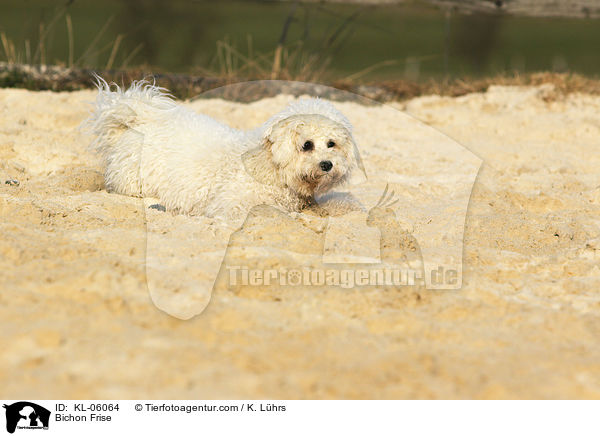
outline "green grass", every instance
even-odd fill
[[[442,11],[404,6],[383,6],[364,8],[354,5],[313,5],[298,7],[286,39],[290,51],[299,50],[307,54],[319,53],[319,62],[326,63],[328,79],[340,79],[382,63],[388,63],[365,74],[364,78],[374,80],[410,77],[420,79],[469,76],[482,77],[515,70],[521,72],[568,69],[573,72],[594,76],[600,71],[600,52],[596,47],[600,39],[600,23],[591,20],[557,19],[461,17],[453,15],[448,23]],[[26,61],[25,41],[29,39],[33,58],[40,38],[40,22],[47,26],[64,8],[64,14],[57,19],[45,38],[45,63],[68,64],[69,46],[65,15],[69,15],[73,24],[74,44],[73,58],[82,66],[105,68],[118,35],[124,35],[114,57],[113,67],[120,67],[129,56],[128,66],[149,65],[159,71],[191,73],[209,70],[218,72],[222,67],[217,58],[217,41],[227,41],[245,55],[249,52],[249,38],[254,56],[275,50],[291,3],[227,2],[207,2],[148,0],[76,0],[65,9],[66,0],[3,0],[0,4],[0,29],[13,43],[22,63]],[[326,42],[348,17],[356,13],[356,18],[328,49]],[[407,59],[413,59],[412,69],[407,67]],[[99,36],[100,29],[107,23],[106,31]],[[0,48],[0,61],[5,53]]]

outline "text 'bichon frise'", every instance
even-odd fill
[[[99,94],[92,115],[86,123],[96,137],[92,147],[104,157],[106,188],[114,192],[130,196],[159,198],[166,209],[176,212],[226,218],[241,218],[256,204],[269,204],[290,211],[299,211],[314,203],[315,197],[348,180],[352,171],[359,165],[357,152],[352,133],[352,126],[348,119],[330,103],[319,99],[303,99],[292,103],[257,129],[248,131],[238,130],[177,104],[165,90],[143,81],[134,82],[128,90],[109,86],[104,80],[98,79]]]

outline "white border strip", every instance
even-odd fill
[[[72,435],[141,434],[147,435],[182,434],[306,435],[319,434],[365,435],[369,434],[444,435],[530,435],[534,434],[555,435],[575,434],[580,435],[600,435],[600,424],[597,417],[600,410],[600,402],[596,401],[336,401],[224,400],[217,401],[205,400],[183,401],[162,400],[112,401],[68,401],[28,400],[51,411],[49,428],[40,433],[26,428],[17,428],[14,435]],[[2,408],[0,434],[7,434],[5,412]],[[3,400],[2,404],[11,404],[21,400]]]

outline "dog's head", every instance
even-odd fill
[[[283,182],[298,194],[311,197],[325,193],[335,186],[349,180],[354,174],[353,182],[365,175],[353,137],[351,122],[329,102],[318,99],[302,99],[292,103],[284,110],[267,121],[262,131],[262,144]]]

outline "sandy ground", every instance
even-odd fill
[[[190,238],[206,248],[213,242],[194,238],[195,228],[212,224],[197,218],[170,215],[150,208],[141,200],[105,192],[100,162],[85,150],[90,140],[78,131],[94,92],[57,93],[0,89],[0,350],[0,398],[600,398],[600,120],[600,97],[577,94],[561,97],[549,85],[535,88],[493,87],[486,93],[454,98],[431,96],[393,105],[461,143],[483,161],[469,203],[464,236],[462,290],[444,291],[413,287],[368,287],[357,289],[298,287],[227,286],[221,273],[207,310],[186,322],[158,310],[148,293],[146,260],[151,244],[146,225],[156,245],[178,251]],[[427,168],[405,157],[410,155],[369,132],[387,132],[385,108],[336,103],[354,122],[366,170],[385,185],[384,172],[394,170],[407,176],[395,184],[401,198],[419,199],[426,194],[451,196],[452,188],[439,180],[429,185],[417,176],[434,179],[448,162],[440,158]],[[243,259],[254,265],[293,264],[312,247],[323,249],[322,218],[312,216],[300,222],[260,209],[232,239],[227,255],[233,264]],[[211,100],[188,103],[193,108],[224,119],[241,128],[258,124],[290,99],[283,96],[246,105]],[[430,130],[408,129],[414,145]],[[404,201],[395,214],[415,218]],[[426,224],[413,218],[412,230],[417,233]],[[181,255],[191,260],[198,253],[186,252]],[[15,179],[19,186],[4,183]]]

